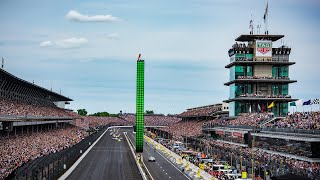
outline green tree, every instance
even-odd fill
[[[152,110],[147,110],[146,109],[145,114],[151,115],[154,115],[154,111]]]
[[[86,109],[78,109],[77,111],[80,116],[86,116],[87,114],[87,113]]]
[[[91,116],[102,117],[108,117],[111,115],[107,112],[98,112],[93,114],[89,115]]]

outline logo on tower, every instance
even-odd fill
[[[256,43],[256,56],[271,56],[272,54],[271,55],[272,51],[272,42],[270,41],[261,41],[257,40]]]

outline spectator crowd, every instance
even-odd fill
[[[88,116],[84,116],[80,119],[76,119],[73,123],[74,125],[86,130],[92,128],[97,128],[108,125],[126,125],[126,123],[124,120],[117,117],[102,117]]]
[[[242,113],[238,118],[234,119],[215,119],[211,121],[204,123],[204,127],[210,127],[216,125],[221,125],[228,126],[226,125],[239,126],[249,126],[253,127],[256,126],[256,127],[260,126],[260,124],[269,120],[273,117],[273,114],[271,113]]]
[[[270,123],[265,126],[270,127],[281,128],[300,129],[320,129],[320,111],[315,111],[311,112],[296,112],[287,116],[283,119],[273,122]]]
[[[27,116],[25,117],[32,116],[44,116],[61,117],[65,117],[70,115],[63,109],[56,107],[53,103],[51,104],[45,104],[36,103],[34,102],[30,103],[14,100],[7,99],[0,97],[0,116]]]
[[[85,132],[79,128],[71,125],[61,129],[56,129],[43,132],[34,133],[27,135],[20,135],[12,137],[0,137],[0,175],[0,179],[4,179],[6,177],[14,170],[19,167],[23,164],[42,156],[57,152],[64,149],[72,146],[78,143],[87,136]]]
[[[240,97],[255,98],[291,98],[291,96],[289,95],[272,95],[258,94],[248,93],[244,93],[246,94],[241,94],[236,97]]]
[[[183,140],[184,135],[185,136],[188,137],[192,137],[201,135],[202,133],[202,126],[203,122],[201,121],[180,121],[180,122],[173,124],[170,127],[160,128],[164,131],[169,133],[173,135],[175,139],[179,140]]]
[[[176,116],[171,116],[173,115],[167,116],[163,115],[159,115],[155,114],[157,115],[145,115],[144,118],[144,122],[146,126],[168,126],[170,125],[178,122],[181,121],[181,118],[179,118]],[[119,117],[126,121],[127,126],[128,125],[135,125],[136,121],[136,117],[135,114],[123,114],[123,115]]]
[[[289,80],[289,77],[283,76],[284,77],[279,77],[265,76],[238,76],[237,79],[282,79]]]
[[[250,165],[251,160],[254,153],[255,164],[256,170],[260,167],[268,168],[269,169],[274,170],[273,174],[274,173],[283,169],[297,175],[301,175],[306,176],[312,179],[320,179],[320,163],[312,163],[282,156],[268,153],[257,148],[254,149],[246,147],[242,147],[234,144],[230,144],[219,141],[213,140],[203,140],[206,145],[206,149],[210,149],[211,155],[214,159],[219,160],[223,159],[228,160],[232,157],[237,159],[238,163],[242,157],[241,161],[243,161],[245,165]],[[252,154],[252,149],[254,151]]]
[[[181,117],[186,117],[203,116],[210,116],[214,113],[218,111],[221,111],[222,110],[221,107],[209,106],[210,107],[205,107],[201,108],[193,109],[188,110],[180,114]]]

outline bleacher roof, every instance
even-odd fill
[[[222,103],[217,103],[219,104],[215,104],[202,106],[191,108],[186,109],[188,110],[194,110],[206,108],[213,107],[221,107],[222,105]]]
[[[4,77],[3,78],[20,85],[26,87],[33,89],[37,91],[39,91],[52,97],[54,97],[54,99],[58,99],[58,101],[73,101],[71,98],[67,97],[64,96],[55,92],[54,92],[42,87],[17,77],[8,72],[3,69],[0,68],[0,76]]]

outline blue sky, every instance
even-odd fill
[[[255,26],[263,22],[262,18],[266,4],[265,0],[190,0],[186,1],[178,0],[174,1],[164,0],[160,1],[148,0],[129,1],[121,0],[98,1],[94,0],[86,1],[62,1],[32,0],[27,1],[3,0],[0,3],[0,56],[5,57],[5,69],[19,77],[50,89],[51,85],[54,91],[59,92],[75,100],[67,107],[74,109],[85,108],[91,113],[100,111],[116,112],[135,112],[135,75],[137,54],[141,52],[146,61],[145,108],[154,110],[158,113],[180,113],[187,108],[217,103],[228,98],[228,88],[222,84],[228,81],[229,71],[223,67],[229,62],[228,50],[240,34],[248,34],[250,15],[253,14]],[[269,34],[285,34],[284,43],[292,48],[291,60],[298,63],[290,68],[290,77],[299,81],[290,86],[290,93],[294,98],[305,99],[320,97],[319,89],[320,85],[318,52],[320,48],[320,26],[319,22],[320,12],[320,0],[283,0],[279,1],[269,0]],[[274,46],[280,45],[279,41]]]

